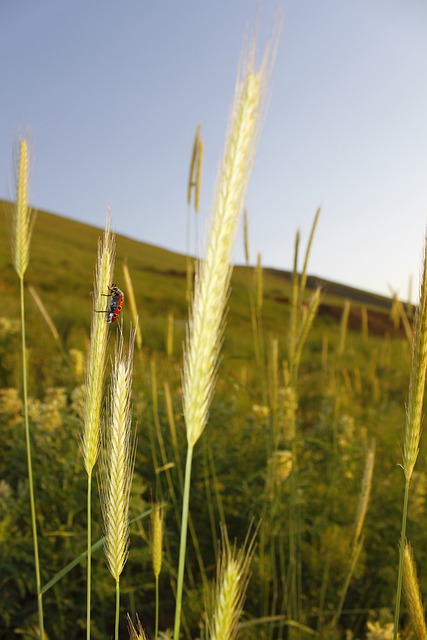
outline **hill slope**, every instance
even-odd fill
[[[38,211],[32,240],[30,263],[25,280],[35,288],[60,329],[66,329],[71,321],[78,325],[87,326],[91,308],[91,291],[98,239],[103,232],[98,228],[43,211]],[[126,261],[129,267],[143,326],[145,319],[164,318],[170,311],[179,322],[187,318],[186,289],[186,256],[122,236],[117,234],[116,269],[115,278],[119,284],[123,282],[122,265]],[[365,292],[340,284],[309,276],[307,286],[309,290],[321,285],[323,293],[320,314],[335,321],[340,318],[344,299],[351,301],[350,327],[360,329],[360,307],[365,304],[369,311],[370,330],[379,334],[394,331],[389,318],[391,300],[385,297]],[[291,277],[290,272],[263,268],[264,320],[266,330],[276,330],[286,321],[286,312],[283,307],[288,303]],[[3,306],[9,316],[18,317],[18,282],[11,263],[8,221],[13,206],[11,202],[0,201],[0,267],[3,275],[0,284]],[[234,269],[228,322],[232,326],[245,322],[250,331],[248,287],[253,285],[252,269],[239,266]]]

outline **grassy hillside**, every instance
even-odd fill
[[[26,282],[35,288],[66,341],[69,325],[87,327],[92,305],[91,291],[97,242],[102,233],[100,229],[53,214],[42,211],[37,211],[31,250],[31,259]],[[187,319],[186,288],[186,256],[122,236],[117,235],[116,279],[119,284],[123,282],[122,265],[126,261],[131,274],[142,321],[163,318],[170,310],[179,322]],[[350,327],[360,331],[360,309],[363,304],[369,311],[372,331],[380,335],[393,334],[394,329],[390,319],[391,300],[385,297],[365,292],[340,284],[309,276],[307,286],[310,291],[320,285],[322,289],[322,304],[319,314],[334,321],[339,321],[344,300],[351,300]],[[263,272],[264,320],[267,329],[278,332],[286,319],[286,306],[289,300],[291,276],[289,272],[265,268]],[[19,317],[16,276],[11,265],[8,220],[12,210],[12,203],[0,201],[0,268],[3,275],[0,284],[0,290],[7,314],[12,317]],[[253,287],[253,270],[238,266],[233,273],[229,328],[245,322],[250,332],[248,318],[248,285]],[[31,323],[41,320],[32,303],[29,309]],[[150,331],[144,331],[147,346],[150,346]],[[128,317],[125,306],[124,316]]]
[[[53,214],[37,210],[26,283],[35,289],[59,333],[63,349],[67,352],[75,348],[85,350],[89,336],[92,299],[93,274],[98,240],[103,233],[100,229]],[[165,353],[168,314],[173,314],[174,332],[174,353],[181,356],[189,307],[186,299],[187,261],[185,256],[122,236],[117,235],[115,280],[124,290],[123,263],[128,265],[133,284],[142,332],[144,349],[148,353]],[[362,307],[368,311],[368,332],[373,336],[403,337],[403,327],[396,328],[390,317],[391,301],[387,298],[309,276],[307,284],[308,294],[318,285],[322,290],[322,298],[311,339],[319,344],[325,326],[333,342],[337,339],[338,333],[330,330],[334,326],[339,326],[345,301],[351,301],[347,326],[358,335],[362,330]],[[254,269],[239,266],[234,269],[226,329],[222,363],[230,375],[236,374],[244,361],[251,367],[255,355],[249,296],[256,288]],[[291,288],[291,273],[274,269],[262,269],[263,302],[261,331],[267,341],[273,334],[280,342],[281,358],[285,353],[287,338],[288,306]],[[31,354],[38,373],[35,392],[44,388],[46,381],[61,383],[67,381],[65,370],[61,368],[55,373],[50,362],[46,372],[47,355],[53,353],[58,362],[58,349],[52,341],[49,329],[33,299],[28,294],[27,309]],[[8,223],[12,209],[12,203],[2,201],[0,205],[0,268],[3,275],[0,285],[4,314],[8,319],[19,318],[18,282],[11,263]],[[130,320],[129,305],[125,302],[123,314],[126,329]]]
[[[240,640],[290,640],[388,637],[395,592],[403,476],[400,461],[411,352],[405,331],[391,319],[391,300],[310,276],[294,327],[296,334],[304,325],[311,293],[321,284],[322,296],[317,316],[307,336],[298,375],[291,375],[291,274],[264,268],[262,296],[255,313],[255,270],[238,266],[234,271],[223,353],[208,425],[195,450],[191,501],[192,525],[185,582],[183,635],[186,640],[199,637],[208,580],[213,577],[218,557],[219,522],[226,523],[230,539],[243,543],[251,520],[260,525]],[[30,407],[43,585],[84,550],[86,530],[85,477],[78,444],[82,421],[82,363],[87,354],[92,306],[91,289],[100,229],[38,211],[25,283],[35,288],[59,333],[57,343],[30,294],[26,293]],[[156,495],[167,504],[164,564],[162,568],[160,630],[172,627],[186,440],[182,408],[182,349],[188,313],[186,298],[186,257],[118,235],[115,280],[124,290],[122,266],[126,260],[132,278],[142,328],[143,348],[135,354],[133,397],[138,443],[130,516],[141,515]],[[0,294],[0,416],[2,444],[0,452],[0,573],[1,577],[0,634],[2,638],[35,637],[36,611],[23,434],[18,281],[11,264],[7,224],[11,203],[2,203],[0,221]],[[122,581],[122,638],[126,638],[124,612],[138,612],[152,638],[155,595],[146,519],[132,525],[130,553]],[[43,597],[48,637],[85,638],[85,566],[82,560]],[[114,586],[99,549],[93,559],[93,640],[112,636]],[[408,528],[421,568],[427,560],[424,531],[427,524],[426,447],[421,441]],[[102,536],[100,508],[94,490],[93,541]],[[167,314],[173,314],[174,352],[166,354]],[[125,337],[128,333],[130,310],[127,300],[123,311]],[[383,629],[384,635],[369,635],[369,628]],[[118,327],[110,328],[111,351]],[[421,575],[421,589],[427,592],[427,579]]]

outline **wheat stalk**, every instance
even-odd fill
[[[237,83],[235,97],[215,202],[211,213],[208,246],[205,259],[198,267],[194,297],[188,328],[184,359],[183,390],[183,403],[188,443],[185,476],[174,632],[174,640],[179,638],[188,519],[191,473],[193,449],[206,426],[211,399],[213,394],[223,329],[223,317],[228,295],[231,273],[230,260],[240,214],[242,210],[260,126],[268,64],[271,60],[271,49],[267,51],[260,69],[254,70],[253,50],[244,68],[244,72]]]
[[[349,317],[351,306],[350,300],[345,300],[345,301],[341,318],[340,331],[340,336],[339,340],[338,353],[339,355],[343,355],[345,349],[347,334]]]
[[[91,586],[91,501],[92,473],[97,460],[100,446],[100,427],[103,396],[105,365],[108,331],[108,326],[104,314],[96,311],[104,310],[107,303],[108,297],[103,296],[112,282],[115,251],[115,241],[114,236],[110,231],[110,212],[108,212],[103,239],[98,242],[98,251],[93,294],[94,310],[92,316],[91,336],[88,363],[86,373],[85,395],[83,413],[83,426],[80,443],[81,452],[88,479],[87,492],[87,552],[88,556],[87,569],[87,620],[86,639],[90,640]]]
[[[300,287],[301,295],[303,295],[305,291],[307,281],[308,273],[307,273],[309,257],[311,252],[312,245],[314,240],[315,233],[320,215],[321,211],[321,207],[318,207],[312,225],[310,233],[309,239],[306,250],[305,255],[301,277],[301,282]]]
[[[203,162],[204,152],[204,145],[203,140],[199,137],[198,141],[197,158],[197,175],[195,187],[194,207],[197,214],[199,211],[200,205],[200,201],[201,183]]]
[[[262,256],[259,251],[257,254],[257,263],[255,269],[255,281],[256,311],[259,319],[261,317],[263,304],[263,277]]]
[[[41,584],[35,498],[32,465],[31,443],[28,407],[26,336],[24,284],[24,277],[29,261],[30,243],[34,221],[34,216],[28,205],[28,147],[26,139],[21,139],[20,144],[19,157],[17,173],[16,200],[12,222],[12,261],[20,282],[20,297],[21,319],[23,396],[28,477],[30,500],[31,523],[33,539],[34,557],[37,596],[38,604],[38,625],[40,640],[44,638],[44,621]]]
[[[350,583],[354,573],[364,542],[364,536],[361,535],[369,503],[371,491],[373,474],[375,462],[375,449],[376,447],[375,440],[371,440],[367,452],[364,471],[362,481],[358,507],[355,520],[355,526],[351,549],[349,567],[340,596],[339,602],[332,623],[335,628],[341,616],[343,607]]]
[[[246,207],[243,212],[243,235],[244,245],[245,263],[248,268],[250,262],[249,243],[249,224],[248,211]]]
[[[406,420],[404,436],[403,459],[402,465],[405,477],[405,488],[403,505],[400,543],[399,565],[396,596],[396,602],[394,626],[394,640],[396,640],[398,629],[404,558],[404,542],[406,535],[406,527],[410,482],[415,464],[418,456],[421,433],[421,426],[427,364],[427,236],[425,236],[424,257],[421,281],[421,289],[419,305],[417,311],[412,346],[412,361],[409,388],[409,396],[406,414]]]

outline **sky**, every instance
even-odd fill
[[[260,252],[264,266],[292,269],[294,238],[299,229],[303,254],[317,207],[323,208],[309,261],[310,274],[388,296],[393,289],[405,300],[412,279],[411,298],[416,301],[427,217],[427,2],[421,0],[214,0],[124,0],[0,0],[0,198],[13,199],[17,140],[28,135],[31,151],[31,205],[102,228],[110,202],[115,232],[183,253],[187,251],[187,182],[194,135],[199,122],[205,149],[198,230],[202,247],[218,174],[240,55],[256,29],[259,59],[280,14],[283,26],[268,93],[268,103],[246,199],[249,220],[249,245],[252,264]],[[238,264],[244,261],[242,233],[240,229],[233,258]],[[190,247],[195,248],[195,213],[190,211],[193,229]]]

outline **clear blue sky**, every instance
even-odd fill
[[[322,213],[308,271],[314,274],[375,292],[389,293],[388,284],[406,298],[410,275],[416,294],[427,214],[427,3],[423,0],[287,0],[280,5],[276,0],[150,0],[1,0],[0,5],[0,197],[13,198],[13,149],[19,134],[29,134],[32,149],[31,198],[32,205],[102,227],[108,202],[112,201],[114,229],[119,233],[182,252],[186,250],[186,190],[189,160],[196,126],[201,121],[205,153],[199,230],[204,232],[223,146],[240,52],[259,15],[261,49],[273,25],[278,5],[284,15],[283,30],[271,82],[269,103],[247,197],[252,261],[260,251],[264,265],[291,269],[294,235],[299,228],[304,248],[316,208],[322,204]],[[243,261],[241,235],[235,253],[236,261]]]

